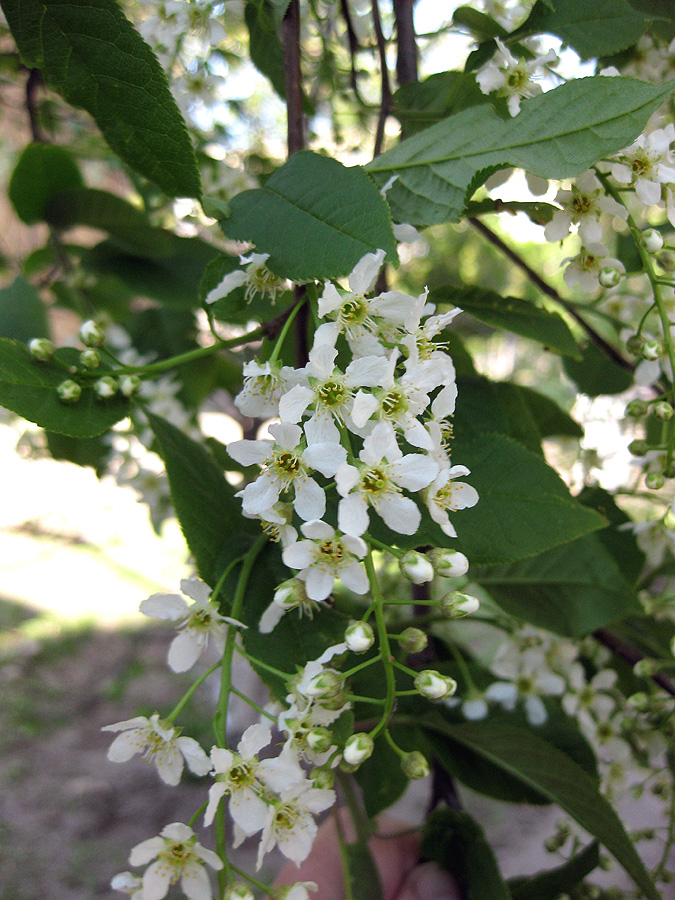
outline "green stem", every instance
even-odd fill
[[[206,678],[222,665],[220,660],[205,671],[192,685],[179,701],[169,715],[165,717],[164,721],[172,723],[198,688],[206,679]]]
[[[235,873],[266,894],[266,895],[271,896],[271,892],[270,885],[262,882],[237,866],[231,863],[230,867]]]
[[[274,715],[266,710],[239,690],[232,685],[230,688],[232,694],[238,697],[249,706],[254,709],[261,715],[267,718],[276,724],[278,720],[277,716]]]
[[[397,558],[401,558],[404,554],[404,552],[390,546],[376,539],[369,534],[365,534],[364,538],[369,545],[376,549],[389,554]]]
[[[370,666],[378,662],[381,658],[381,653],[363,662],[344,672],[343,675],[345,679]]]
[[[208,804],[205,801],[195,812],[188,822],[188,827],[192,828],[200,814],[205,810]]]
[[[288,317],[285,322],[277,339],[271,355],[268,361],[270,365],[274,364],[278,357],[289,330],[298,312],[303,305],[307,297],[302,297],[293,307]]]
[[[290,673],[284,672],[262,661],[250,654],[242,647],[238,645],[235,645],[235,650],[253,665],[261,668],[281,678],[286,681],[293,677]]]
[[[396,686],[390,645],[388,637],[384,612],[384,600],[379,585],[372,557],[372,552],[369,548],[365,561],[365,565],[369,581],[371,593],[373,600],[372,606],[375,616],[382,663],[385,671],[386,689],[385,704],[381,720],[370,733],[372,738],[376,737],[387,725],[393,711],[396,694]]]

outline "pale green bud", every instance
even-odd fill
[[[638,692],[627,698],[627,702],[630,707],[639,711],[646,711],[650,705],[649,696],[644,692]]]
[[[324,752],[332,746],[333,742],[333,733],[327,728],[322,726],[318,726],[311,729],[306,735],[305,739],[308,746],[313,752],[320,753]]]
[[[137,375],[131,374],[122,374],[119,379],[119,389],[122,395],[128,398],[137,393],[141,386],[141,380]]]
[[[663,345],[660,341],[653,339],[649,339],[644,342],[641,353],[644,359],[652,361],[659,359],[664,353],[664,349]]]
[[[255,900],[254,894],[248,886],[243,881],[236,881],[227,886],[223,894],[223,900]]]
[[[626,342],[626,348],[628,352],[635,356],[641,355],[644,342],[644,339],[636,334],[629,336]]]
[[[100,365],[101,359],[99,353],[94,348],[88,348],[80,353],[79,361],[82,366],[88,369],[95,369]]]
[[[664,421],[668,421],[673,415],[675,411],[672,405],[666,401],[658,401],[652,408],[653,413],[659,418]]]
[[[343,678],[342,673],[332,669],[325,669],[312,678],[307,686],[305,693],[307,697],[318,699],[324,699],[338,694],[342,690]]]
[[[80,338],[85,345],[89,347],[100,347],[104,341],[104,332],[94,320],[88,320],[83,322],[80,328]]]
[[[662,668],[662,664],[659,660],[651,658],[643,658],[633,665],[633,674],[639,677],[650,677],[657,673]]]
[[[442,577],[460,577],[467,573],[469,566],[469,562],[466,556],[462,553],[456,550],[440,548],[433,548],[428,554],[435,572]]]
[[[28,346],[29,351],[32,357],[39,361],[46,361],[52,358],[55,351],[54,344],[49,340],[45,338],[34,338],[29,341]]]
[[[98,399],[102,400],[106,400],[114,397],[117,392],[118,384],[115,378],[111,376],[104,376],[96,381],[94,385],[94,390]]]
[[[436,700],[443,699],[454,694],[457,688],[457,682],[448,676],[444,676],[439,671],[428,669],[420,672],[414,680],[414,686],[421,695],[429,699]]]
[[[375,637],[373,629],[369,623],[360,621],[351,623],[345,631],[345,641],[348,647],[352,652],[359,653],[363,653],[370,649],[375,641]]]
[[[434,576],[434,568],[429,558],[425,554],[412,550],[404,554],[399,561],[399,566],[402,573],[408,580],[415,584],[420,584],[432,581]]]
[[[333,787],[335,780],[334,770],[321,767],[312,770],[310,777],[314,787],[321,789],[330,789]]]
[[[408,627],[399,635],[398,639],[401,646],[407,653],[411,654],[420,652],[426,648],[428,643],[428,638],[425,632],[420,629],[413,627]]]
[[[656,253],[662,249],[664,244],[664,240],[661,234],[655,229],[650,228],[642,233],[643,242],[648,252],[652,253]]]
[[[291,578],[281,583],[276,589],[273,598],[274,603],[285,610],[290,610],[295,608],[307,600],[304,582],[297,578]]]
[[[639,418],[645,416],[649,410],[649,406],[644,400],[635,399],[628,403],[625,410],[625,415],[632,418]]]
[[[455,591],[444,596],[441,601],[441,608],[444,615],[448,618],[458,618],[473,614],[479,609],[480,604],[478,599],[472,595],[463,592]]]
[[[60,400],[65,403],[74,403],[79,400],[82,392],[81,386],[76,382],[70,379],[67,379],[59,384],[56,389],[57,394]]]
[[[374,748],[374,742],[372,737],[366,732],[362,732],[351,735],[348,739],[343,750],[343,758],[348,765],[353,766],[359,766],[372,755]]]
[[[650,448],[648,443],[644,440],[636,439],[629,443],[628,449],[631,454],[637,456],[644,456],[648,452]]]
[[[665,484],[665,478],[662,472],[651,472],[646,475],[645,482],[646,487],[651,490],[661,490]]]
[[[418,751],[413,751],[406,754],[401,761],[401,766],[404,773],[409,779],[421,779],[427,777],[430,771],[428,762],[424,755]]]
[[[605,266],[600,271],[598,275],[599,283],[604,287],[609,288],[617,286],[621,280],[622,274],[618,269],[610,266]]]

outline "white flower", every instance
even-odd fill
[[[300,517],[306,521],[321,518],[325,512],[326,496],[324,490],[309,474],[309,467],[315,468],[327,477],[333,476],[342,462],[346,459],[346,450],[336,441],[318,442],[309,448],[304,445],[302,430],[299,425],[283,422],[270,425],[269,430],[275,441],[262,440],[258,441],[242,440],[228,444],[228,454],[242,465],[260,464],[263,468],[261,475],[241,492],[244,514],[256,516],[271,508],[278,502],[280,494],[292,488],[294,492],[293,506]]]
[[[616,710],[616,702],[607,692],[613,688],[617,680],[617,673],[612,669],[606,669],[598,671],[589,682],[586,678],[585,670],[581,663],[575,662],[569,668],[567,675],[568,684],[567,691],[562,699],[562,705],[566,713],[571,716],[575,715],[580,718],[606,719]]]
[[[578,286],[582,291],[590,293],[596,290],[599,286],[599,276],[602,269],[609,268],[621,273],[625,273],[625,266],[617,259],[609,257],[607,248],[599,243],[593,243],[582,247],[577,256],[563,261],[568,263],[563,275],[564,280],[568,287],[572,288]]]
[[[296,882],[289,886],[281,885],[275,892],[275,900],[304,900],[312,900],[309,896],[309,891],[314,892],[318,890],[318,885],[313,882]]]
[[[279,400],[283,393],[295,384],[303,381],[303,375],[299,371],[277,363],[264,362],[260,364],[256,359],[246,363],[243,368],[243,387],[234,402],[242,414],[251,417],[269,418],[277,415]]]
[[[112,743],[108,751],[108,760],[119,763],[126,762],[139,752],[146,758],[153,760],[163,781],[170,785],[177,785],[181,778],[184,760],[195,775],[206,775],[211,769],[211,764],[206,754],[195,739],[188,737],[183,737],[170,723],[162,722],[157,714],[153,714],[149,719],[141,716],[103,727],[102,731],[121,732]]]
[[[378,423],[365,441],[359,457],[363,465],[357,467],[345,463],[337,470],[336,483],[338,492],[342,497],[338,509],[338,523],[341,530],[347,534],[359,537],[367,530],[369,522],[368,510],[371,505],[388,527],[399,533],[412,534],[419,528],[421,513],[414,501],[402,495],[401,488],[416,492],[430,484],[438,471],[438,464],[430,457],[420,454],[403,455],[394,440],[386,424]]]
[[[553,51],[530,60],[518,59],[513,56],[499,38],[495,38],[498,49],[491,60],[476,73],[476,79],[482,92],[486,94],[496,92],[498,96],[506,97],[510,116],[516,116],[520,110],[520,104],[522,99],[541,93],[543,88],[533,80],[542,67],[556,63],[559,59]]]
[[[142,900],[159,900],[166,896],[170,885],[180,880],[182,890],[190,900],[211,900],[212,894],[210,881],[204,866],[205,863],[217,870],[223,869],[223,862],[214,852],[205,848],[198,842],[192,829],[183,823],[173,823],[164,827],[159,836],[148,839],[135,846],[131,851],[129,859],[130,864],[135,866],[144,865],[154,860],[144,873],[142,881],[143,886]]]
[[[618,154],[619,162],[611,164],[610,168],[614,179],[620,183],[633,186],[640,200],[647,205],[654,205],[660,203],[663,184],[672,184],[675,180],[675,161],[669,147],[675,138],[675,125],[669,123],[665,128],[656,130],[648,134],[641,134],[630,147]]]
[[[219,652],[224,652],[227,624],[246,628],[241,622],[220,614],[216,603],[210,599],[211,588],[199,579],[195,577],[181,580],[181,592],[194,600],[194,604],[188,604],[184,597],[176,594],[155,594],[142,601],[139,608],[142,613],[151,617],[178,622],[180,631],[169,647],[168,664],[174,672],[188,671],[195,663],[205,648],[211,636]]]
[[[143,900],[143,883],[140,877],[127,871],[115,875],[111,880],[110,885],[113,889],[127,894],[131,900]]]
[[[261,866],[264,855],[269,852],[277,845],[282,853],[298,865],[309,855],[318,829],[313,816],[333,805],[336,799],[335,791],[308,787],[304,784],[298,784],[281,792],[279,799],[269,807],[258,853],[257,868]]]
[[[307,539],[299,541],[284,550],[282,556],[284,563],[291,568],[301,570],[298,577],[305,581],[307,594],[310,599],[317,601],[325,600],[330,594],[333,588],[335,578],[342,580],[346,587],[358,594],[365,594],[368,590],[369,585],[366,573],[359,561],[366,555],[367,549],[365,542],[358,537],[345,534],[341,535],[326,523],[318,520],[302,524],[301,530]]]
[[[266,264],[270,254],[252,253],[249,257],[240,256],[240,263],[247,267],[243,270],[236,270],[226,275],[217,287],[211,290],[205,299],[206,304],[211,304],[225,297],[234,290],[246,285],[245,300],[249,301],[257,294],[270,294],[273,303],[277,293],[286,281],[270,271]]]
[[[478,502],[479,496],[477,491],[469,484],[453,480],[458,476],[470,474],[469,470],[464,466],[459,465],[448,468],[442,468],[423,495],[431,517],[440,527],[446,535],[453,537],[457,536],[456,530],[450,521],[448,513],[467,508],[471,508]]]
[[[321,608],[322,604],[310,599],[307,594],[305,582],[298,578],[291,578],[279,585],[275,591],[272,602],[262,614],[259,624],[259,632],[264,633],[270,633],[276,626],[286,612],[293,609],[298,609],[301,617],[305,613],[311,619],[316,611]]]
[[[598,179],[592,172],[588,171],[577,178],[571,185],[571,190],[560,190],[555,199],[563,208],[555,212],[550,222],[545,226],[544,233],[547,241],[561,241],[568,235],[572,224],[578,224],[578,232],[584,244],[598,243],[602,237],[602,227],[599,221],[600,216],[604,213],[618,217],[625,221],[628,214],[627,210],[612,198],[605,195]]]

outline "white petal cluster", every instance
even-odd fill
[[[515,116],[519,113],[522,100],[542,93],[542,86],[534,80],[542,75],[545,68],[558,62],[558,57],[553,50],[529,60],[516,58],[499,38],[495,38],[497,50],[491,60],[476,73],[476,79],[483,94],[496,92],[498,96],[507,98],[507,104],[510,115]]]
[[[272,303],[276,299],[276,295],[286,282],[267,267],[268,254],[252,253],[249,257],[241,256],[240,261],[243,268],[226,274],[219,284],[209,292],[205,299],[206,304],[211,304],[225,298],[233,291],[241,287],[245,287],[245,301],[247,302],[257,295],[269,295]]]

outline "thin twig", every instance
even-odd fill
[[[543,280],[539,274],[530,267],[528,263],[496,234],[481,221],[474,217],[469,217],[467,221],[525,273],[534,284],[547,296],[564,307],[567,312],[584,330],[590,339],[607,354],[616,364],[632,372],[635,366],[627,360],[590,325],[583,318],[573,305],[569,304],[553,287]]]
[[[394,0],[393,4],[397,33],[397,80],[400,85],[418,81],[418,68],[417,64],[418,56],[416,38],[414,29],[413,12],[414,0]]]
[[[357,35],[354,29],[350,11],[346,0],[340,0],[340,9],[345,22],[347,33],[350,57],[350,82],[354,93],[358,95],[359,92],[357,80],[356,61],[356,55],[360,48]]]
[[[593,632],[593,637],[600,643],[622,659],[632,666],[646,657],[644,653],[634,646],[630,644],[607,629],[601,628]],[[661,674],[657,673],[651,676],[652,680],[670,695],[675,696],[675,684],[671,679]]]
[[[373,154],[375,159],[382,151],[385,126],[392,107],[392,99],[386,55],[386,41],[382,30],[378,0],[372,0],[371,5],[373,21],[379,56],[381,76],[381,102]]]
[[[35,143],[47,143],[47,138],[42,129],[40,124],[37,103],[37,92],[39,88],[43,83],[41,73],[39,69],[34,68],[29,70],[28,76],[25,89],[25,104],[29,119],[32,138]]]

